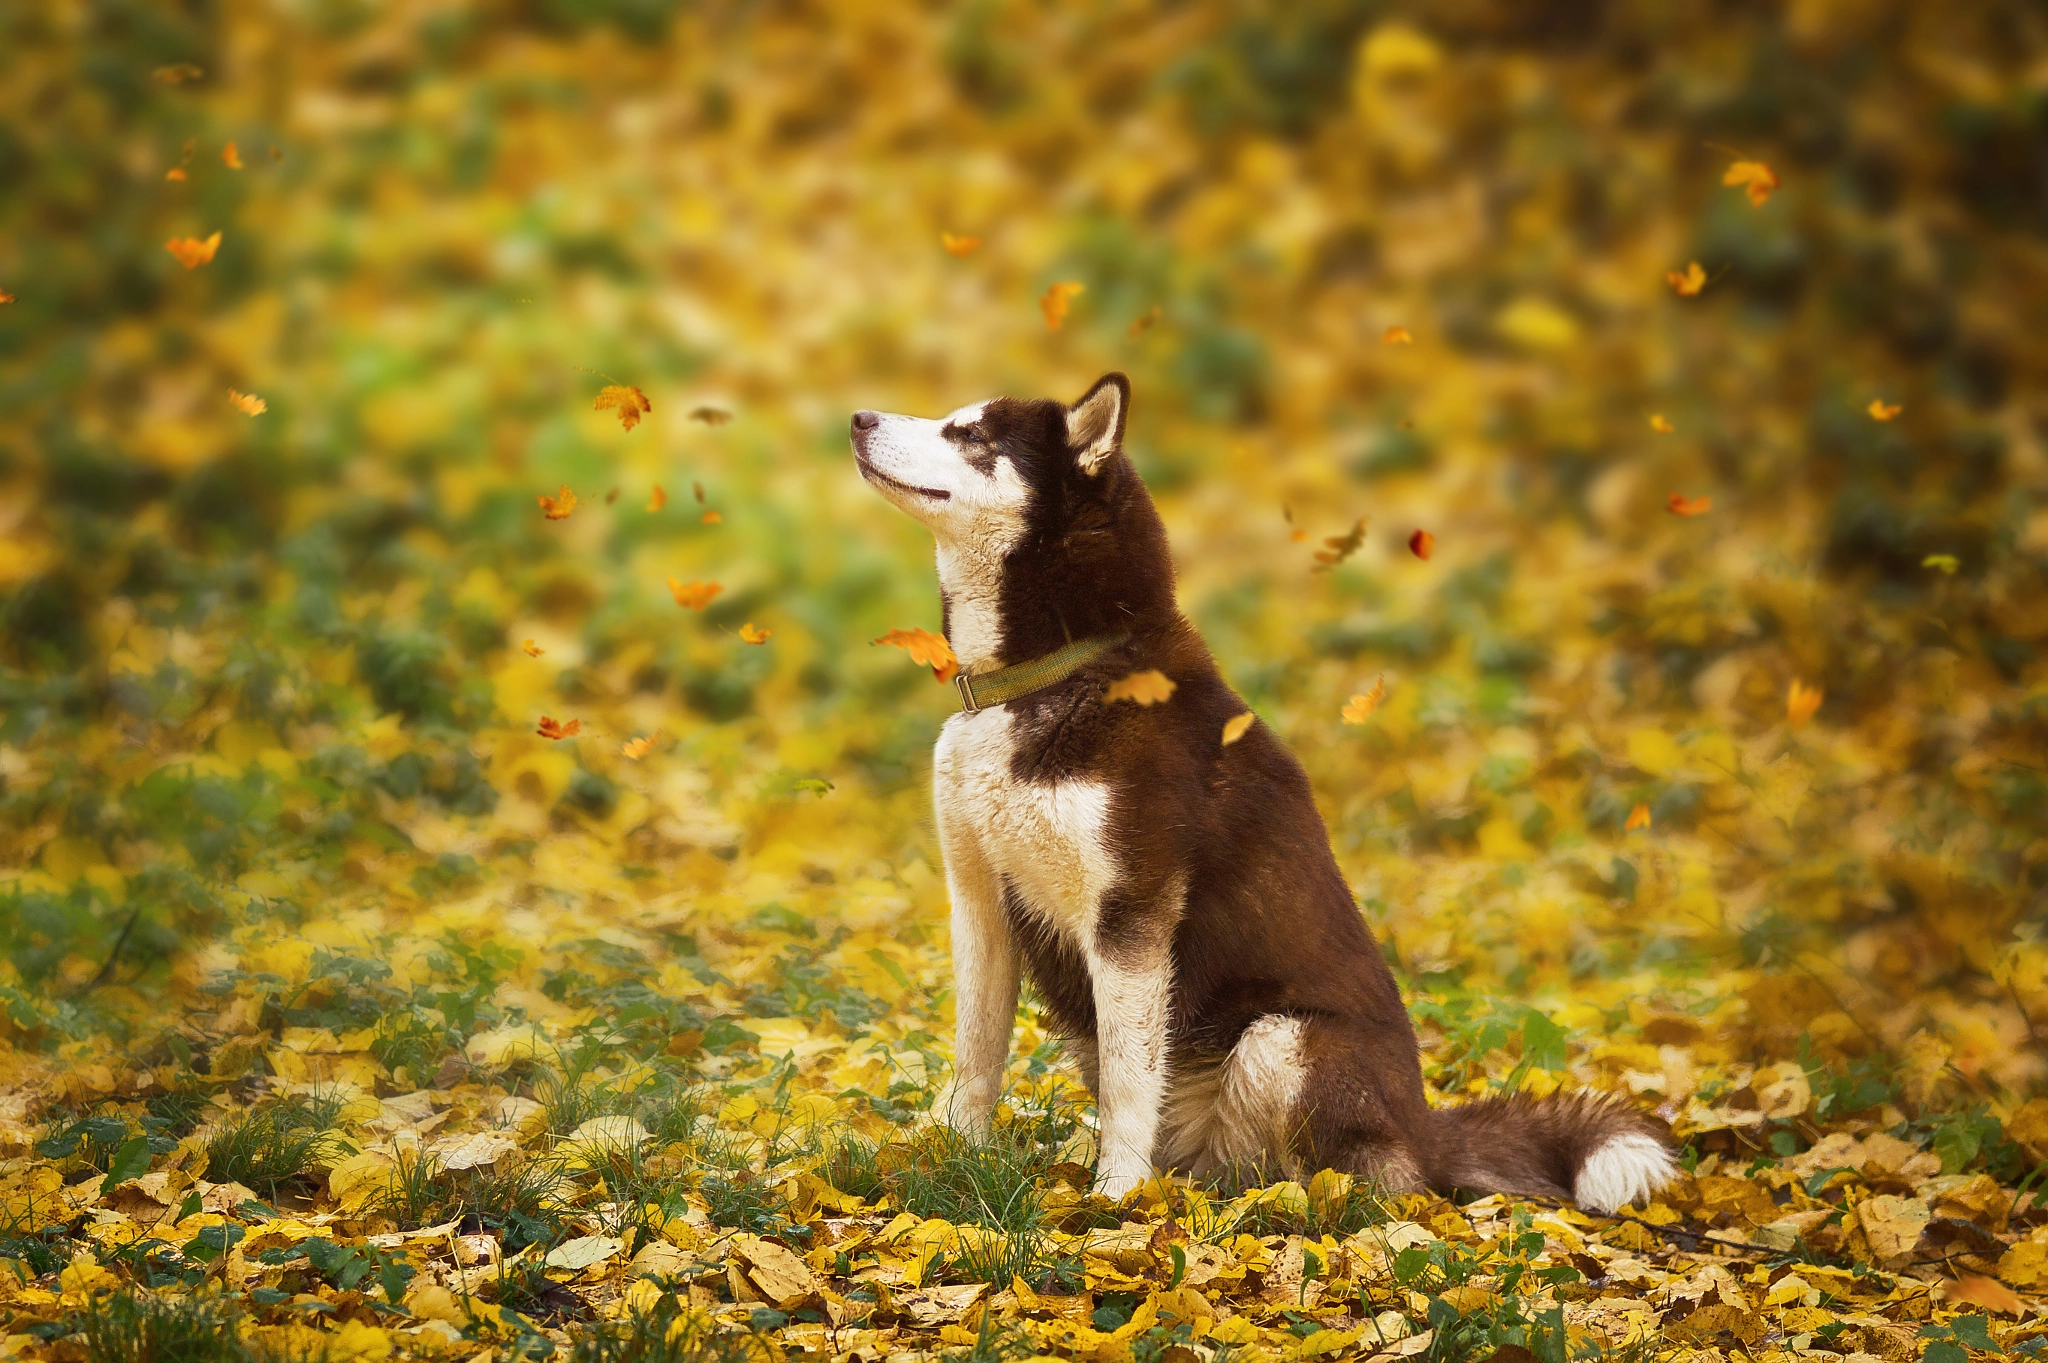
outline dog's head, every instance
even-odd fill
[[[887,499],[931,529],[938,543],[941,586],[955,648],[965,662],[1031,657],[1089,633],[1131,631],[1157,611],[1172,613],[1172,570],[1159,517],[1122,448],[1131,386],[1124,375],[1104,375],[1075,403],[995,398],[935,419],[862,411],[852,416],[852,446],[861,475]]]

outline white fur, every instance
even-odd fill
[[[1643,1203],[1678,1172],[1668,1149],[1649,1136],[1637,1132],[1610,1137],[1588,1156],[1575,1177],[1573,1200],[1582,1208],[1610,1215],[1623,1206]]]
[[[1159,1141],[1159,1162],[1201,1175],[1223,1165],[1251,1163],[1273,1154],[1286,1165],[1292,1130],[1307,1072],[1302,1053],[1303,1021],[1282,1015],[1266,1015],[1248,1026],[1231,1052],[1219,1063],[1173,1076]]]

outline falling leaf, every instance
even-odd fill
[[[169,65],[159,66],[152,73],[155,79],[164,84],[174,86],[201,79],[205,72],[199,67],[188,62]]]
[[[1667,272],[1665,277],[1669,285],[1679,297],[1694,297],[1700,294],[1708,281],[1705,271],[1697,260],[1690,262],[1684,272]]]
[[[655,484],[652,488],[649,500],[645,508],[649,513],[660,511],[667,505],[667,495],[661,484]]]
[[[931,667],[939,682],[949,681],[958,671],[958,663],[948,641],[944,636],[918,628],[907,630],[894,628],[870,643],[903,648],[913,662]]]
[[[604,498],[604,503],[609,506],[616,503],[620,493],[620,489],[616,486],[612,486],[607,492]]]
[[[1672,433],[1675,429],[1672,423],[1661,413],[1652,413],[1648,420],[1651,428],[1658,433]]]
[[[1408,540],[1408,546],[1413,554],[1418,558],[1426,561],[1431,557],[1436,539],[1428,530],[1417,529]]]
[[[1074,297],[1085,291],[1085,285],[1072,281],[1062,281],[1050,285],[1041,297],[1039,303],[1048,330],[1058,330],[1067,316]]]
[[[167,170],[164,177],[166,181],[177,182],[183,182],[188,180],[188,173],[181,165]]]
[[[1624,825],[1625,831],[1633,831],[1649,828],[1652,822],[1652,816],[1648,804],[1638,802],[1631,808]]]
[[[982,244],[979,236],[959,235],[942,231],[940,237],[943,249],[952,256],[962,258],[972,254]]]
[[[1786,710],[1788,722],[1796,726],[1807,722],[1819,708],[1825,693],[1819,687],[1808,687],[1796,677],[1791,683],[1788,692]]]
[[[1943,553],[1928,554],[1922,561],[1921,567],[1937,569],[1946,575],[1953,575],[1959,570],[1959,559],[1954,555]]]
[[[1405,326],[1391,325],[1384,330],[1381,337],[1382,345],[1406,344],[1413,345],[1413,338],[1411,333]]]
[[[1227,747],[1240,740],[1253,724],[1255,717],[1252,712],[1247,711],[1231,717],[1222,727],[1221,745]]]
[[[639,387],[630,385],[608,384],[599,391],[592,410],[616,409],[622,428],[628,432],[637,426],[643,413],[651,412],[651,403]]]
[[[1945,1294],[1948,1302],[1965,1302],[2015,1316],[2024,1314],[2027,1310],[2026,1303],[2008,1287],[1995,1279],[1967,1273],[1960,1275],[1957,1281],[1946,1285]]]
[[[538,645],[535,640],[529,638],[522,641],[522,649],[528,656],[537,658],[544,655],[545,649]]]
[[[565,723],[557,721],[551,717],[542,715],[537,728],[538,735],[551,740],[559,740],[575,736],[581,732],[581,720],[570,720]]]
[[[1684,517],[1692,517],[1704,514],[1711,510],[1711,496],[1705,495],[1694,498],[1689,498],[1680,493],[1672,493],[1667,499],[1667,508],[1672,514]]]
[[[1369,519],[1361,516],[1347,534],[1325,538],[1325,548],[1314,552],[1315,565],[1311,572],[1325,572],[1352,556],[1364,543]]]
[[[1104,699],[1107,704],[1129,699],[1142,706],[1168,701],[1177,688],[1177,684],[1156,668],[1132,673],[1111,683],[1105,690]]]
[[[655,743],[658,735],[650,735],[644,737],[631,739],[622,744],[621,754],[630,760],[638,760],[651,750]]]
[[[757,627],[750,621],[743,624],[737,634],[746,644],[757,645],[765,644],[773,633],[772,629]]]
[[[1346,724],[1363,725],[1383,702],[1385,695],[1384,675],[1376,678],[1374,685],[1367,692],[1354,694],[1341,710],[1341,718]]]
[[[212,261],[222,240],[222,232],[216,231],[206,238],[186,237],[172,238],[165,243],[165,249],[174,256],[185,269],[192,270]]]
[[[235,141],[230,140],[224,145],[220,155],[223,165],[230,169],[237,170],[244,169],[244,165]]]
[[[0,290],[0,304],[5,304],[15,302],[17,297],[13,294],[4,290]]]
[[[704,487],[701,481],[693,481],[692,486],[693,494],[695,499],[698,504],[702,505],[706,500]]]
[[[1761,207],[1781,184],[1778,177],[1765,162],[1744,159],[1736,161],[1729,166],[1722,180],[1724,186],[1746,185],[1747,198],[1753,207]]]
[[[732,414],[729,410],[713,405],[700,405],[691,409],[687,414],[688,419],[712,426],[722,426],[731,420]]]
[[[722,514],[715,510],[707,510],[700,516],[700,523],[708,525],[713,525],[721,523],[723,519]]]
[[[537,501],[548,520],[562,520],[571,515],[577,504],[577,497],[567,485],[563,484],[556,495],[552,497],[544,494],[537,496]]]
[[[252,417],[267,412],[267,404],[263,398],[250,394],[245,394],[231,388],[227,392],[231,405],[240,411]]]
[[[1289,542],[1298,543],[1306,542],[1310,537],[1308,531],[1296,525],[1294,519],[1290,505],[1283,503],[1283,518],[1290,527]]]
[[[673,577],[668,577],[667,584],[678,605],[686,609],[702,611],[722,590],[722,585],[716,582],[700,581],[682,582]]]
[[[1873,399],[1866,409],[1869,415],[1875,420],[1881,422],[1889,422],[1902,412],[1902,406],[1898,404],[1887,404],[1880,399]]]
[[[1143,313],[1133,320],[1127,331],[1127,337],[1134,339],[1148,330],[1160,320],[1163,315],[1161,305],[1153,304]]]

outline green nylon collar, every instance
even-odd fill
[[[957,674],[955,680],[964,712],[969,714],[1014,700],[1064,681],[1100,656],[1128,641],[1127,633],[1111,636],[1096,636],[1073,642],[1047,655],[973,677],[964,672]]]

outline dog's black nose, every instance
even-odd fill
[[[861,410],[852,415],[852,430],[859,431],[868,430],[878,426],[881,418],[879,413],[869,410]]]

